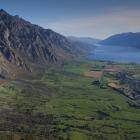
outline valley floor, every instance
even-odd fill
[[[24,80],[4,82],[0,84],[0,140],[140,140],[140,120],[139,93],[140,65],[130,64],[120,64],[108,62],[90,61],[79,61],[65,62],[63,69],[50,67],[49,69],[41,80]],[[135,81],[137,81],[136,85],[129,82],[127,77],[131,78]],[[119,77],[122,73],[126,76],[122,79]],[[132,94],[134,89],[136,95]]]

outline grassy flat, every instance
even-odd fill
[[[96,85],[92,84],[94,77],[88,77],[84,75],[84,73],[93,69],[100,71],[103,65],[116,65],[122,68],[127,68],[128,71],[133,73],[135,69],[135,74],[139,74],[140,66],[132,64],[108,64],[107,62],[89,61],[74,61],[65,63],[63,68],[58,68],[58,69],[50,67],[42,79],[38,80],[10,81],[10,82],[1,84],[0,89],[0,131],[4,133],[0,133],[1,140],[10,140],[11,137],[14,140],[19,140],[24,139],[28,140],[43,139],[51,139],[82,140],[127,140],[140,140],[140,109],[130,106],[127,102],[132,100],[127,97],[108,87],[102,88]],[[15,134],[18,134],[15,139]]]

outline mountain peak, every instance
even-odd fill
[[[0,14],[3,15],[7,15],[8,14],[5,10],[1,9],[0,10]]]

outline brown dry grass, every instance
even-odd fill
[[[107,65],[104,69],[104,71],[109,72],[121,72],[123,69],[117,66]]]
[[[21,140],[22,137],[20,133],[15,133],[13,137],[13,140]]]
[[[112,88],[119,89],[121,87],[115,83],[109,83],[108,86]]]
[[[3,79],[0,79],[0,85],[8,83],[8,81]]]
[[[100,71],[88,71],[83,74],[87,77],[98,78],[100,78],[102,76],[102,72]]]

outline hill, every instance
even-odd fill
[[[126,46],[139,47],[140,49],[140,33],[138,32],[139,33],[134,33],[128,32],[130,33],[125,33],[114,35],[100,42],[100,44],[107,45],[124,46]]]

